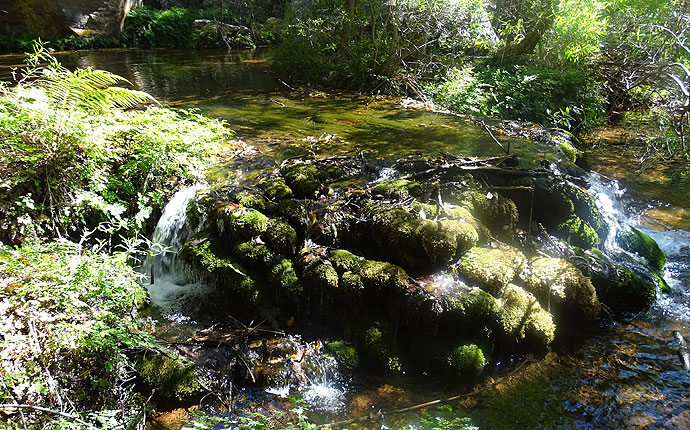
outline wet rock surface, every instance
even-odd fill
[[[458,158],[428,159],[407,158],[392,164],[345,156],[322,159],[293,161],[261,174],[255,185],[218,187],[196,197],[194,219],[204,220],[199,233],[185,244],[180,255],[194,275],[216,285],[215,305],[234,317],[266,320],[276,327],[317,327],[339,340],[329,349],[345,368],[366,368],[393,373],[410,368],[465,377],[478,374],[484,362],[522,351],[545,351],[557,337],[588,330],[601,314],[602,304],[616,311],[638,311],[653,302],[654,279],[643,279],[601,257],[599,247],[609,232],[593,200],[585,191],[586,181],[546,169],[520,170],[504,158],[481,160]],[[661,259],[646,239],[632,231],[628,244],[636,247],[651,264]]]

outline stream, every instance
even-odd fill
[[[678,179],[669,169],[633,174],[630,155],[623,151],[599,149],[595,152],[594,169],[606,176],[590,175],[591,192],[610,225],[629,223],[655,239],[668,258],[664,277],[672,291],[661,295],[648,311],[600,327],[596,333],[583,333],[583,339],[549,354],[541,361],[519,356],[486,367],[487,378],[506,377],[496,388],[451,403],[454,413],[471,418],[472,425],[485,429],[543,428],[548,429],[690,429],[690,371],[683,368],[674,331],[690,340],[690,190],[687,179]],[[483,130],[462,117],[400,107],[399,99],[353,94],[325,94],[309,87],[296,92],[271,75],[264,54],[251,52],[144,50],[106,50],[58,54],[58,58],[66,67],[94,67],[117,73],[167,105],[186,109],[195,108],[212,117],[226,119],[241,140],[277,162],[291,157],[365,154],[370,159],[393,159],[414,154],[433,156],[444,153],[480,157],[501,156],[502,151]],[[390,410],[472,390],[472,386],[459,387],[449,382],[429,381],[422,375],[402,375],[391,377],[347,377],[329,371],[300,390],[303,397],[315,407],[314,418],[326,422],[365,414],[379,409]],[[190,280],[180,279],[174,252],[190,232],[184,230],[184,208],[202,184],[175,194],[159,223],[154,241],[168,242],[170,249],[142,271],[155,277],[150,293],[169,321],[194,328],[194,318],[187,313],[177,291],[182,287],[188,297],[203,293],[203,284],[189,289]],[[545,159],[554,156],[537,142],[503,137],[515,154],[544,154]],[[229,173],[241,168],[250,181],[252,167],[232,164],[214,166],[209,172],[209,182],[220,181]],[[417,422],[419,415],[414,413],[387,418],[386,423],[360,424],[349,428],[381,428]],[[0,78],[7,79],[10,68],[20,64],[21,56],[1,56]],[[262,395],[281,397],[290,387],[274,387]],[[507,373],[526,358],[525,365],[515,373]]]

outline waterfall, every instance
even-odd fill
[[[182,320],[189,319],[189,315],[184,315],[180,311],[183,307],[183,297],[192,296],[199,293],[203,286],[194,282],[188,277],[183,264],[178,257],[178,253],[184,243],[192,233],[187,223],[186,209],[198,191],[207,188],[208,184],[196,184],[181,189],[175,193],[165,207],[161,216],[156,225],[152,238],[152,255],[146,258],[142,265],[141,272],[147,276],[147,286],[152,304],[156,306],[170,319]]]
[[[639,222],[639,215],[630,213],[626,206],[624,196],[626,190],[615,180],[605,183],[599,174],[590,173],[586,178],[591,185],[588,191],[592,195],[601,214],[608,227],[609,232],[603,245],[605,250],[612,255],[618,255],[625,252],[618,244],[616,240],[616,236],[632,227],[636,226]]]

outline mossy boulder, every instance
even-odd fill
[[[278,213],[294,227],[298,231],[304,233],[308,227],[309,221],[308,212],[306,206],[303,202],[292,199],[285,199],[279,203],[278,209]]]
[[[250,239],[260,235],[265,232],[268,226],[268,218],[260,212],[254,209],[250,209],[235,205],[234,204],[224,205],[217,209],[216,214],[216,223],[221,237],[225,237],[235,241],[242,241]]]
[[[262,180],[259,184],[259,186],[264,193],[270,198],[276,200],[281,200],[286,199],[292,197],[293,193],[291,189],[287,185],[284,179],[279,176],[274,177],[266,178]]]
[[[340,364],[350,370],[353,370],[359,367],[360,363],[359,355],[354,346],[341,340],[335,340],[337,341],[332,341],[326,344],[326,350],[334,356]]]
[[[330,259],[337,272],[341,275],[346,272],[357,272],[364,262],[364,259],[355,255],[347,250],[338,249],[330,251]]]
[[[653,271],[663,272],[667,259],[666,255],[661,250],[656,242],[649,236],[632,227],[616,235],[616,242],[624,249],[632,253],[636,254],[645,259]]]
[[[509,342],[519,343],[524,340],[532,346],[544,349],[554,340],[556,328],[551,315],[543,309],[537,300],[532,294],[513,284],[508,284],[504,290],[503,295],[498,301],[502,309],[500,320]]]
[[[376,290],[403,291],[407,288],[409,278],[406,272],[400,267],[390,263],[369,260],[365,260],[361,265],[358,273],[365,288]]]
[[[522,269],[526,262],[525,256],[518,249],[508,246],[501,246],[496,248],[473,248],[464,255],[458,267],[459,272],[468,279],[477,283],[481,288],[498,297],[501,293],[505,286],[509,284]]]
[[[512,236],[515,227],[519,219],[519,214],[516,205],[512,200],[494,192],[487,192],[475,190],[470,190],[457,195],[456,198],[461,206],[468,208],[476,218],[484,224],[493,232],[499,236]]]
[[[215,284],[220,288],[226,288],[236,293],[243,299],[252,304],[258,303],[260,294],[260,286],[255,279],[248,275],[246,270],[214,241],[193,239],[186,242],[182,247],[179,254],[180,258],[188,265],[197,276]],[[260,250],[257,255],[261,254]]]
[[[265,214],[271,214],[275,212],[277,208],[276,204],[268,201],[265,197],[255,190],[239,190],[241,191],[236,191],[230,194],[230,199],[241,206],[254,209]]]
[[[340,284],[347,297],[351,298],[355,297],[359,297],[364,289],[364,283],[361,276],[355,273],[351,272],[344,272],[340,278]]]
[[[450,353],[448,357],[448,360],[451,371],[458,376],[471,377],[475,377],[483,370],[486,361],[482,350],[476,344],[470,343],[462,344],[454,348]]]
[[[528,291],[535,295],[543,306],[558,318],[569,316],[585,319],[593,319],[600,313],[601,305],[596,295],[596,291],[589,278],[585,277],[579,269],[565,259],[541,257],[536,257],[531,259],[529,263],[519,275]]]
[[[274,251],[285,256],[294,256],[296,252],[298,244],[297,232],[295,230],[289,223],[280,219],[271,218],[267,220],[266,229],[261,236],[269,247]]]
[[[420,184],[414,181],[402,180],[386,180],[388,181],[383,181],[375,185],[372,189],[372,194],[378,194],[393,199],[404,199],[411,196],[416,197],[420,196],[422,193],[422,188]]]
[[[399,348],[392,335],[391,330],[384,326],[378,324],[365,330],[361,336],[361,349],[368,361],[378,368],[392,373],[401,371],[402,368]]]
[[[291,298],[296,301],[300,298],[303,292],[303,287],[291,261],[286,259],[284,259],[271,268],[268,278],[270,284],[276,287],[280,294]]]
[[[556,230],[562,238],[569,240],[572,245],[586,249],[589,249],[599,244],[600,240],[599,236],[594,228],[593,228],[579,217],[573,214],[570,218],[556,226]]]
[[[273,263],[276,258],[266,245],[255,241],[249,241],[237,244],[233,249],[233,253],[242,264],[255,270],[264,271],[272,267]]]
[[[486,327],[491,328],[495,327],[501,322],[501,308],[497,299],[487,292],[479,288],[471,287],[456,283],[451,290],[442,295],[439,299],[441,307],[441,321],[445,330],[452,335],[470,335],[481,331]]]
[[[283,176],[287,185],[297,197],[312,198],[314,197],[316,192],[323,186],[319,178],[319,170],[312,163],[297,163],[295,164],[289,165],[283,169]]]
[[[479,236],[473,225],[469,222],[446,219],[441,221],[421,220],[418,231],[424,251],[430,262],[433,265],[453,262],[462,254],[477,244]]]
[[[196,366],[192,363],[186,361],[182,359],[175,359],[156,353],[147,353],[140,358],[136,363],[136,370],[139,377],[144,384],[155,390],[156,395],[166,398],[181,400],[186,399],[201,394],[203,390],[196,374]]]
[[[304,280],[311,286],[318,291],[325,289],[334,289],[338,287],[339,283],[339,279],[338,274],[333,266],[328,262],[319,257],[316,257],[305,266],[303,273]]]

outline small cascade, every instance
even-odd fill
[[[141,269],[142,273],[149,277],[147,287],[152,303],[163,311],[166,317],[175,320],[186,320],[189,316],[182,315],[178,310],[184,306],[184,300],[180,300],[181,296],[197,293],[203,286],[191,281],[185,271],[183,263],[178,259],[178,252],[191,233],[187,224],[186,209],[198,191],[206,188],[208,184],[196,184],[181,189],[175,193],[165,207],[161,216],[155,228],[152,239],[152,255],[143,262]]]
[[[626,208],[626,203],[624,197],[626,190],[615,180],[605,183],[601,176],[592,172],[586,178],[591,184],[589,191],[594,197],[596,204],[608,227],[609,232],[603,245],[606,251],[614,255],[617,255],[625,251],[617,244],[616,238],[618,234],[640,223],[638,214],[632,214]]]

